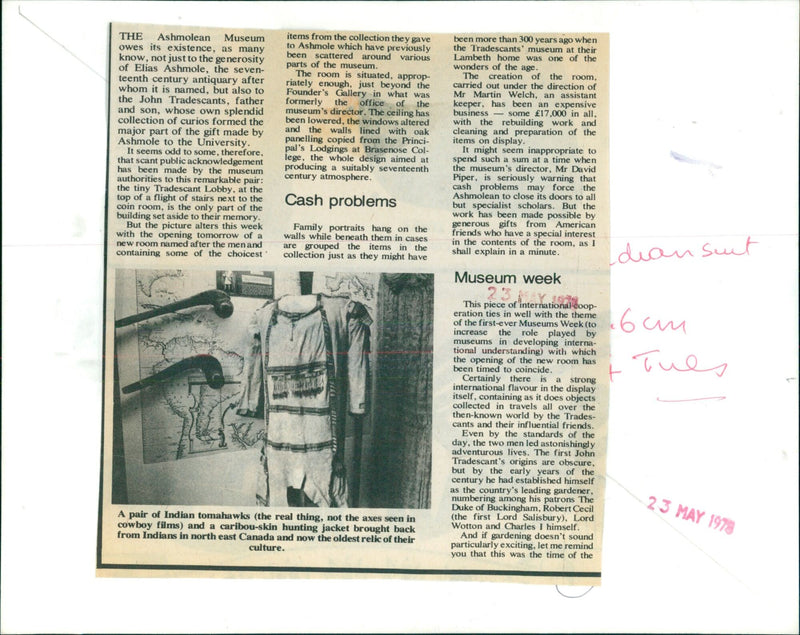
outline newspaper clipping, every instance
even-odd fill
[[[600,584],[609,371],[608,34],[600,33],[437,34],[263,30],[112,24],[110,39],[103,453],[97,575],[330,575],[441,576],[587,585]]]

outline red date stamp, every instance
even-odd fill
[[[505,287],[489,286],[487,299],[492,301],[509,302],[513,302],[518,303],[522,306],[531,305],[539,305],[549,303],[559,306],[568,307],[574,309],[578,308],[579,301],[577,296],[540,293],[526,290],[520,290],[515,293],[515,290],[509,287]]]
[[[666,515],[671,513],[674,509],[674,517],[687,521],[691,521],[699,525],[706,514],[706,512],[699,509],[681,504],[674,505],[671,500],[662,498],[659,504],[656,496],[649,496],[650,502],[647,509],[659,512]],[[710,514],[708,521],[708,527],[713,530],[717,530],[730,535],[734,532],[735,522],[731,519],[714,514]]]

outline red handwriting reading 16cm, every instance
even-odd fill
[[[669,329],[672,331],[681,331],[686,335],[686,321],[684,320],[677,324],[670,320],[663,324],[660,319],[653,320],[652,316],[648,316],[643,319],[639,325],[647,331],[656,331],[664,332]],[[618,323],[612,322],[610,328],[615,330],[618,329],[625,333],[632,333],[637,330],[637,324],[635,320],[627,317],[632,310],[629,306],[624,312]]]

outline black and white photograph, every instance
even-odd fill
[[[358,507],[422,509],[430,507],[431,444],[433,276],[429,274],[182,270],[138,270],[117,271],[115,331],[116,355],[112,497],[116,504],[259,505],[274,507]]]

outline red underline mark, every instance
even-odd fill
[[[684,399],[662,399],[659,397],[656,398],[657,401],[667,403],[691,402],[693,401],[716,400],[724,400],[727,398],[724,396],[711,396],[707,397]]]

